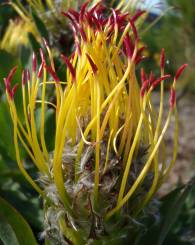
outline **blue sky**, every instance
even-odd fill
[[[144,3],[144,7],[146,7],[150,9],[151,11],[152,12],[157,13],[161,13],[162,10],[161,10],[160,6],[162,6],[163,11],[165,8],[165,0],[145,0],[143,1]]]

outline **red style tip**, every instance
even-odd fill
[[[181,66],[180,67],[177,71],[175,77],[176,82],[177,81],[179,77],[180,77],[184,70],[188,65],[189,64],[184,64]]]
[[[127,34],[125,37],[123,42],[126,50],[126,55],[127,53],[128,58],[131,58],[133,54],[134,48],[134,47],[131,40],[130,36]]]
[[[61,54],[61,57],[65,63],[69,70],[71,74],[74,81],[76,80],[76,72],[74,68],[67,57],[65,55]]]
[[[30,81],[30,72],[28,68],[26,73],[27,77],[27,80]]]
[[[88,23],[91,28],[93,27],[92,14],[90,12],[86,12],[86,18]]]
[[[146,75],[144,69],[144,68],[141,68],[141,77],[142,85],[147,79]]]
[[[6,90],[11,100],[12,99],[14,98],[14,95],[18,86],[18,84],[15,84],[11,90],[10,82],[5,78],[4,77],[4,81],[6,89]]]
[[[32,61],[32,72],[36,72],[37,62],[36,54],[33,52]]]
[[[145,59],[148,57],[145,56],[137,56],[135,60],[135,64],[137,65]]]
[[[168,74],[166,75],[165,75],[157,79],[152,83],[152,87],[155,88],[159,83],[160,85],[161,81],[163,81],[171,77],[171,76],[172,75]]]
[[[92,21],[94,22],[96,26],[98,31],[102,30],[101,29],[101,25],[99,21],[96,17],[92,15],[91,18],[92,16]]]
[[[176,93],[175,89],[171,88],[170,93],[170,98],[169,101],[171,110],[172,109],[174,108],[176,99]]]
[[[87,37],[85,33],[85,32],[82,27],[79,27],[79,30],[82,38],[84,42],[87,42]]]
[[[38,71],[38,75],[37,75],[39,79],[41,78],[43,73],[43,69],[45,65],[46,64],[42,62],[40,66]]]
[[[145,13],[147,12],[144,10],[138,10],[135,15],[130,19],[134,22],[141,16]]]
[[[6,77],[5,79],[4,77],[4,82],[6,90],[10,97],[11,97],[11,88],[10,83],[7,83]]]
[[[63,11],[61,11],[61,14],[68,18],[69,18],[69,16],[67,12]]]
[[[60,80],[56,73],[52,68],[51,66],[46,66],[46,68],[48,72],[53,78],[56,83],[59,83]]]
[[[95,64],[91,58],[87,53],[86,55],[88,60],[90,64],[94,74],[96,74],[98,70],[97,66]]]
[[[164,69],[165,65],[165,51],[163,47],[161,51],[160,64],[160,68],[163,69]]]
[[[10,84],[13,78],[13,77],[15,74],[17,70],[17,66],[14,66],[9,73],[6,79],[6,84]]]
[[[76,50],[75,50],[71,53],[70,58],[71,59],[68,59],[73,61],[74,59]],[[64,56],[62,53],[61,56]],[[66,57],[66,56],[65,55],[65,57]]]
[[[145,93],[148,89],[149,85],[149,80],[145,80],[143,84],[142,85],[140,92],[141,97],[144,97]]]
[[[129,21],[131,28],[132,29],[135,40],[138,40],[138,35],[137,30],[133,21],[130,19]]]
[[[23,70],[22,75],[22,86],[26,86],[25,85],[27,81],[27,74],[26,70]]]
[[[82,6],[80,12],[79,18],[80,22],[83,22],[84,18],[84,16],[86,9],[90,2],[90,0],[86,1]]]
[[[69,11],[68,12],[73,16],[77,23],[79,22],[79,13],[73,9],[69,9]]]
[[[13,99],[15,94],[18,87],[18,84],[15,84],[12,89],[11,92],[12,92],[11,95],[12,100]]]
[[[143,54],[142,53],[146,48],[146,46],[142,46],[142,47],[138,49],[137,54],[139,55]]]
[[[91,15],[92,14],[99,8],[102,3],[102,1],[100,1],[92,7],[90,11]]]
[[[39,52],[40,50],[40,55],[42,63],[46,64],[44,63],[46,63],[45,60],[44,54],[42,49],[40,47]]]
[[[81,48],[79,42],[75,42],[75,45],[79,56],[81,56],[82,52],[81,53]]]
[[[149,84],[151,85],[155,80],[155,78],[153,72],[151,70],[149,77]]]
[[[74,27],[75,28],[77,28],[78,25],[77,22],[76,22],[74,17],[68,12],[62,12],[63,15],[69,19]]]

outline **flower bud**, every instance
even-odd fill
[[[177,81],[179,77],[180,77],[184,70],[188,65],[189,64],[184,64],[181,66],[180,67],[177,71],[175,77],[176,82]]]
[[[94,74],[96,74],[98,70],[97,66],[95,64],[91,58],[87,53],[86,55],[88,60],[90,64]]]

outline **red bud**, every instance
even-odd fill
[[[97,66],[95,64],[91,58],[87,53],[86,55],[87,57],[92,69],[94,74],[96,74],[98,70]]]
[[[86,1],[82,6],[80,11],[80,15],[79,18],[80,22],[83,22],[84,16],[86,9],[89,4],[90,0]]]
[[[30,81],[30,72],[28,68],[26,73],[27,77],[27,80]]]
[[[135,63],[136,65],[140,63],[142,60],[146,59],[146,56],[136,56]]]
[[[63,15],[69,19],[74,27],[75,28],[77,29],[78,24],[77,23],[73,17],[69,12],[62,12]]]
[[[79,30],[82,38],[84,42],[87,42],[87,37],[85,33],[85,32],[82,27],[79,27]]]
[[[92,19],[96,26],[98,31],[102,30],[101,29],[101,25],[99,21],[96,17],[92,15]]]
[[[135,15],[130,19],[134,22],[135,22],[139,17],[145,13],[147,12],[143,10],[138,10]]]
[[[179,76],[180,77],[184,70],[188,65],[189,64],[184,64],[181,66],[180,67],[177,71],[175,76],[175,80],[178,80]]]
[[[131,58],[133,54],[134,49],[134,45],[132,43],[130,36],[127,34],[125,37],[123,42],[126,50],[126,55],[127,53],[128,58]]]
[[[166,75],[165,75],[159,78],[154,81],[153,80],[152,87],[155,88],[158,84],[162,83],[160,82],[171,77],[171,76],[172,75],[168,74]]]
[[[155,78],[153,72],[151,70],[149,77],[149,83],[150,85],[154,82]]]
[[[144,68],[141,68],[141,77],[142,85],[145,81],[146,80],[147,80],[146,74],[145,73]]]
[[[39,77],[37,78],[41,78],[42,74],[43,74],[43,70],[45,63],[42,62],[39,68],[37,76]]]
[[[76,73],[74,68],[67,57],[65,55],[61,54],[61,57],[67,66],[72,76],[73,80],[76,80]]]
[[[57,75],[55,71],[53,70],[51,66],[48,67],[47,65],[46,68],[49,73],[57,83],[60,81],[60,80]]]
[[[15,73],[16,73],[17,67],[18,66],[14,66],[9,73],[6,79],[6,83],[9,83],[10,84],[12,80]]]
[[[141,55],[142,53],[146,48],[146,46],[142,46],[142,47],[138,49],[137,54],[137,55]]]
[[[22,84],[24,87],[27,81],[27,74],[26,70],[23,70],[22,75]]]
[[[45,60],[44,54],[42,49],[40,47],[40,51],[39,49],[40,52],[40,55],[42,63],[46,64],[44,63],[46,63]]]
[[[6,90],[8,93],[9,94],[10,94],[11,88],[10,83],[6,80],[8,79],[4,78],[4,82],[6,89]]]
[[[130,19],[129,22],[131,26],[131,28],[133,32],[135,40],[138,40],[138,35],[137,30],[133,21]]]
[[[78,21],[79,23],[79,13],[73,9],[69,9],[69,11],[68,12],[73,16],[77,23]]]
[[[5,77],[4,79],[4,83],[5,83],[6,90],[11,99],[15,98],[14,97],[14,95],[18,86],[18,84],[15,84],[11,90],[11,88],[9,80],[8,81]],[[13,69],[9,72],[11,73]]]
[[[11,98],[13,99],[16,91],[18,87],[18,84],[15,84],[12,89],[12,93],[11,96],[12,94]]]
[[[143,97],[149,86],[149,80],[145,80],[143,84],[142,85],[140,92],[141,97]]]
[[[165,51],[163,47],[161,51],[160,65],[161,69],[164,69],[165,65]]]
[[[90,13],[91,14],[93,14],[96,10],[96,9],[100,7],[101,1],[98,2],[98,3],[94,5],[95,6],[91,8]]]
[[[82,52],[81,53],[81,48],[79,42],[75,42],[75,45],[79,56],[81,56]]]

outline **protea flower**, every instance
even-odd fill
[[[87,1],[78,12],[71,10],[63,14],[68,17],[73,30],[75,42],[75,49],[70,58],[62,54],[61,57],[67,68],[63,82],[59,79],[55,68],[50,49],[45,41],[45,45],[49,56],[50,64],[46,62],[43,50],[40,50],[41,64],[37,68],[37,55],[33,54],[31,75],[28,69],[23,71],[21,85],[23,100],[23,112],[24,124],[17,111],[17,107],[14,101],[17,85],[11,88],[11,80],[16,70],[15,66],[5,80],[6,92],[14,127],[14,141],[18,165],[25,177],[43,198],[45,214],[45,230],[43,235],[55,244],[89,244],[97,239],[101,240],[110,238],[115,232],[126,228],[129,218],[139,215],[166,178],[175,161],[177,153],[177,141],[178,133],[175,89],[177,80],[187,65],[181,66],[172,81],[170,89],[170,109],[163,125],[162,121],[164,98],[164,80],[171,79],[169,74],[165,74],[164,67],[165,59],[164,48],[161,53],[160,74],[156,79],[152,72],[148,75],[141,68],[141,76],[137,75],[136,69],[143,58],[142,53],[144,47],[139,47],[139,38],[136,27],[136,21],[145,13],[139,10],[133,17],[127,13],[123,14],[118,10],[108,10],[100,3],[90,8]],[[55,112],[56,127],[55,132],[55,145],[52,152],[48,152],[45,137],[45,111],[51,106]],[[166,161],[165,146],[163,139],[172,117],[175,118],[175,125],[173,155],[171,162]],[[32,179],[25,169],[20,154],[20,144],[24,147],[37,168],[39,175],[38,181]],[[156,86],[161,86],[159,111],[155,113],[151,99],[151,95]],[[41,109],[41,116],[40,125],[36,124],[35,112],[37,108]],[[54,87],[53,98],[47,98],[47,88]],[[40,127],[40,136],[36,133],[38,125]]]

